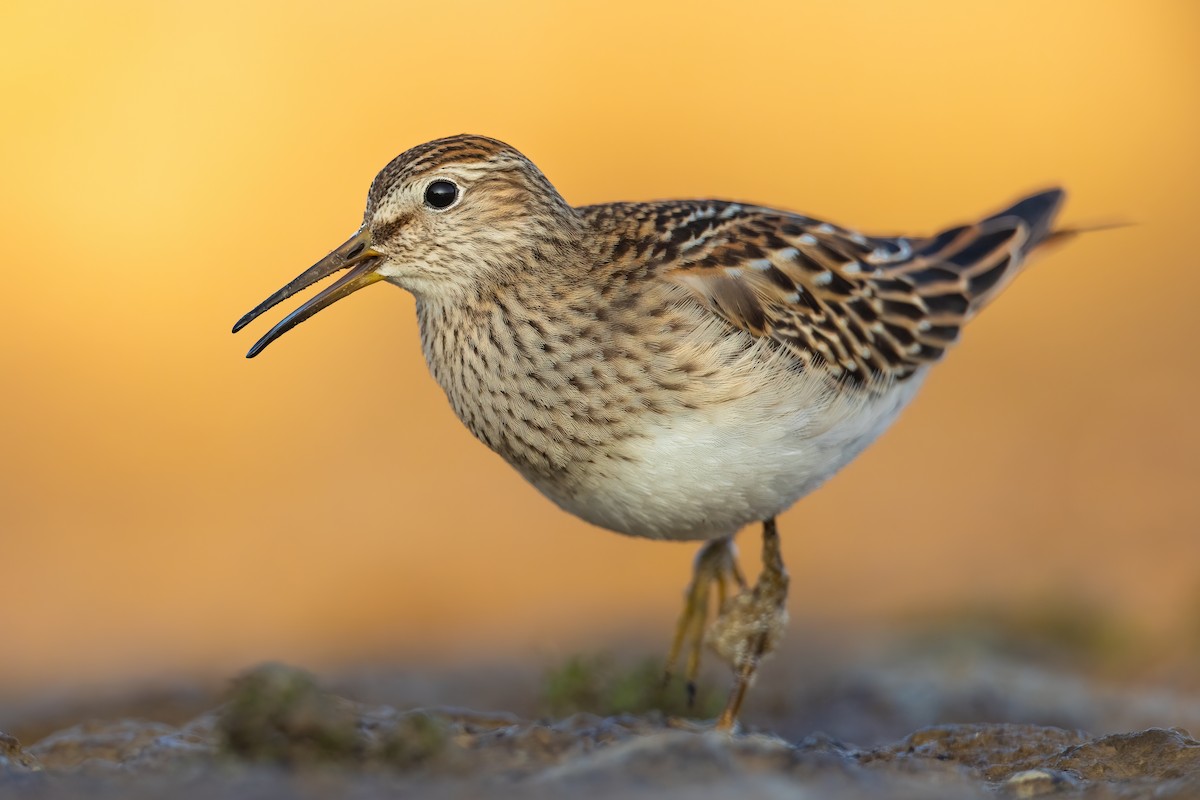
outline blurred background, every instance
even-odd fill
[[[169,673],[218,674],[270,657],[326,668],[359,662],[537,658],[639,636],[665,649],[696,545],[637,541],[592,528],[556,509],[464,430],[424,368],[410,296],[387,286],[354,295],[247,362],[243,353],[287,308],[232,337],[234,320],[356,230],[371,177],[404,148],[465,131],[502,138],[529,155],[573,204],[700,195],[787,207],[872,232],[925,232],[990,211],[1028,190],[1060,182],[1071,191],[1065,223],[1135,222],[1137,226],[1085,236],[1043,259],[976,322],[898,424],[850,468],[781,519],[797,628],[876,632],[928,618],[1074,608],[1115,620],[1155,647],[1191,649],[1200,641],[1200,446],[1196,222],[1200,206],[1200,6],[1185,1],[964,4],[959,2],[513,3],[6,2],[0,12],[0,235],[4,244],[0,365],[0,695]],[[747,533],[742,560],[755,572],[758,534]]]

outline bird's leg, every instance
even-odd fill
[[[729,589],[728,581],[732,579],[741,591],[746,589],[745,580],[737,566],[735,549],[730,536],[707,542],[697,554],[693,569],[693,576],[687,590],[684,609],[680,616],[666,663],[664,684],[670,681],[685,641],[688,647],[684,675],[689,707],[694,703],[696,691],[695,683],[709,612],[709,594],[713,583],[718,589],[718,609],[726,603]]]
[[[735,681],[726,706],[717,721],[718,730],[732,730],[747,692],[754,680],[757,668],[762,658],[773,650],[781,639],[787,623],[786,601],[789,579],[782,560],[779,538],[774,518],[763,522],[763,567],[754,586],[742,591],[722,604],[718,616],[706,633],[705,640],[718,654],[733,666]]]

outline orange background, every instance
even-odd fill
[[[652,3],[69,3],[8,1],[0,15],[0,229],[5,253],[0,321],[0,684],[7,690],[163,670],[226,670],[272,656],[317,666],[369,657],[410,658],[599,647],[629,629],[667,638],[695,546],[631,540],[591,528],[554,508],[460,426],[422,364],[411,298],[393,288],[372,288],[322,314],[249,363],[242,354],[283,309],[234,338],[228,328],[243,313],[356,229],[369,180],[397,152],[430,138],[469,130],[507,140],[535,160],[571,202],[716,195],[788,207],[875,232],[923,232],[991,210],[1026,190],[1061,181],[1072,191],[1067,222],[1137,221],[1137,227],[1090,235],[1047,257],[980,318],[893,431],[839,477],[780,520],[793,579],[791,609],[800,624],[886,624],[916,610],[1079,594],[1157,631],[1180,631],[1200,618],[1200,448],[1196,221],[1200,208],[1200,5],[1188,2]],[[743,555],[752,568],[758,537],[747,535]]]

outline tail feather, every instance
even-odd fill
[[[1020,248],[1020,254],[1023,256],[1053,235],[1053,223],[1066,197],[1065,191],[1061,188],[1056,187],[1023,198],[1009,207],[987,218],[986,222],[1014,217],[1020,220],[1026,231],[1025,241]]]
[[[1022,198],[1005,209],[984,218],[974,225],[962,226],[962,232],[951,245],[940,252],[929,253],[930,257],[941,260],[957,272],[962,282],[963,293],[968,302],[967,318],[972,317],[999,295],[1024,268],[1032,250],[1060,236],[1054,229],[1055,219],[1067,196],[1063,189],[1055,187]]]
[[[926,306],[931,308],[951,305],[950,298],[961,316],[956,320],[947,314],[940,324],[962,325],[996,297],[1021,270],[1030,251],[1055,236],[1053,225],[1055,217],[1065,198],[1063,189],[1054,188],[1028,196],[999,212],[971,224],[954,226],[928,238],[914,241],[912,257],[908,262],[896,264],[890,272],[911,284],[913,293],[923,298]]]

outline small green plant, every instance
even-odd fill
[[[561,664],[546,671],[542,690],[542,704],[549,715],[560,716],[581,712],[587,712],[605,716],[625,713],[640,714],[657,711],[669,716],[704,718],[716,716],[722,707],[724,697],[709,687],[701,687],[690,705],[685,687],[678,677],[667,685],[664,681],[664,664],[656,659],[646,658],[631,665],[619,663],[617,659],[604,654],[578,654],[569,657]]]
[[[308,672],[277,664],[266,664],[241,675],[233,683],[219,717],[218,728],[224,752],[246,759],[288,764],[353,760],[358,757],[359,745],[355,717],[338,698],[323,691]]]
[[[382,745],[382,756],[385,762],[404,769],[411,769],[427,765],[446,752],[450,741],[450,733],[445,720],[420,710],[403,714],[394,729],[385,736]]]

